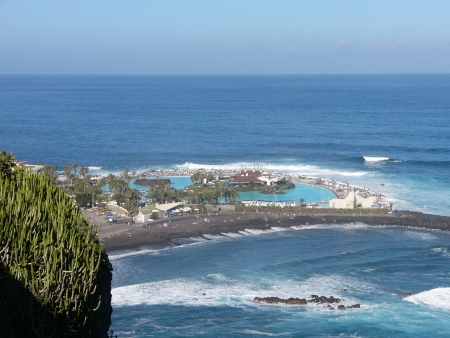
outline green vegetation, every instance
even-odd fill
[[[186,196],[186,192],[183,190],[181,190],[170,187],[171,183],[170,180],[164,179],[156,179],[150,188],[148,193],[146,196],[147,198],[152,200],[154,204],[155,203],[161,204],[162,203],[177,202],[185,200]]]
[[[229,203],[233,203],[240,197],[235,187],[229,186],[222,180],[215,180],[213,175],[200,172],[195,172],[190,178],[193,183],[194,184],[186,188],[187,195],[186,197],[189,203],[194,204],[202,204],[206,203],[213,204],[219,204],[219,202]],[[211,184],[203,183],[205,182],[211,182]]]
[[[1,330],[8,336],[23,337],[107,337],[111,314],[111,266],[105,253],[97,238],[97,232],[84,219],[65,192],[51,183],[51,179],[43,174],[37,175],[22,167],[14,167],[12,154],[0,152],[0,255],[1,259],[0,272],[0,313],[3,323]],[[86,175],[81,169],[74,177]]]
[[[138,210],[138,203],[140,194],[138,190],[131,189],[129,185],[131,180],[132,179],[127,168],[120,176],[109,174],[106,179],[100,180],[100,184],[102,187],[106,183],[108,184],[111,192],[111,199],[117,202],[117,204],[122,206],[130,212],[134,212]]]
[[[63,169],[65,180],[58,180],[58,164],[51,165],[44,165],[43,172],[49,179],[52,183],[57,185],[63,189],[70,196],[75,198],[76,205],[79,207],[88,207],[98,205],[105,205],[109,199],[116,201],[121,206],[131,212],[136,212],[138,209],[139,191],[135,189],[131,189],[129,185],[131,178],[135,176],[136,172],[130,173],[127,168],[121,175],[115,175],[111,174],[106,177],[98,179],[89,174],[89,168],[85,167],[81,167],[76,163],[71,164],[63,163]],[[102,189],[105,185],[109,186],[111,193],[108,198]]]
[[[241,184],[236,187],[237,191],[241,192],[254,191],[260,191],[264,194],[270,194],[279,193],[283,191],[284,190],[295,188],[295,184],[289,181],[286,182],[286,183],[278,185],[258,185],[253,182],[249,182],[249,184],[245,185],[241,185]]]
[[[203,204],[207,203],[214,204],[219,204],[220,200],[226,203],[234,203],[239,196],[238,192],[234,187],[230,187],[223,181],[214,180],[214,177],[210,174],[207,175],[201,172],[197,172],[191,176],[192,185],[184,189],[177,189],[170,187],[170,181],[166,180],[156,180],[149,190],[149,192],[146,197],[150,199],[155,203],[164,203],[186,201],[190,204]],[[202,183],[204,179],[212,183],[211,185]]]

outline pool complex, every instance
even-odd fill
[[[296,188],[285,190],[285,194],[263,194],[259,191],[243,192],[239,192],[240,200],[256,200],[273,202],[290,201],[299,202],[301,198],[308,202],[321,202],[336,198],[336,194],[329,190],[319,187],[298,182],[294,182]],[[171,187],[178,189],[182,189],[193,184],[188,176],[161,176],[160,179],[170,179],[171,183]],[[136,185],[134,183],[135,180],[131,180],[130,187],[141,191],[148,191],[149,187]],[[154,179],[153,177],[148,179]]]

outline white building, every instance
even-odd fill
[[[356,194],[352,189],[346,198],[340,199],[336,198],[329,201],[329,207],[337,209],[344,209],[365,208],[371,208],[373,204],[376,200],[376,196],[370,196],[366,198]]]

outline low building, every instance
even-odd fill
[[[170,216],[168,215],[173,213],[171,212],[185,203],[179,202],[175,203],[170,203],[154,205],[149,205],[143,208],[140,208],[138,214],[134,217],[135,222],[140,223],[145,223],[152,219],[152,214],[159,218],[166,218]],[[183,208],[183,212],[185,209],[187,213],[189,208]]]
[[[29,164],[25,161],[15,161],[16,166],[24,167],[33,172],[37,174],[39,174],[44,167],[44,165],[39,165]]]
[[[259,178],[263,176],[261,171],[252,170],[241,170],[240,172],[236,174],[234,179],[230,183],[247,185],[251,182],[257,185],[261,185],[265,184],[265,181]]]
[[[345,209],[366,208],[371,208],[373,204],[376,200],[376,196],[369,196],[365,198],[359,195],[355,194],[354,190],[351,190],[347,197],[341,199],[339,198],[329,200],[329,207],[336,209]]]

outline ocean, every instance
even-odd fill
[[[19,161],[52,164],[75,163],[90,167],[92,173],[120,172],[126,169],[137,172],[162,168],[252,168],[263,165],[270,170],[329,178],[372,189],[386,196],[396,209],[405,209],[450,216],[450,74],[412,74],[405,75],[181,76],[0,76],[0,149],[13,152]],[[450,332],[449,307],[449,234],[415,229],[378,228],[349,224],[338,229],[328,225],[318,228],[259,234],[212,240],[190,239],[178,248],[151,247],[139,252],[111,253],[114,268],[113,293],[114,311],[112,329],[121,337],[272,336],[375,337],[448,336]],[[312,294],[333,295],[361,305],[361,309],[330,311],[317,306],[296,307],[256,304],[251,301],[254,296],[308,297]],[[415,296],[400,298],[395,292],[413,292]]]

